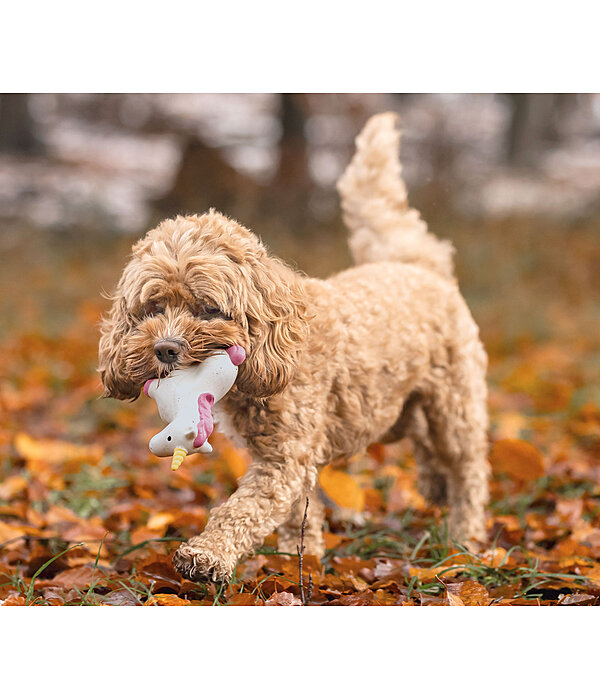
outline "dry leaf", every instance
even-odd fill
[[[490,453],[490,461],[495,472],[506,474],[518,481],[524,481],[535,480],[544,474],[544,460],[538,449],[529,443],[522,440],[510,439],[503,439],[495,442]]]
[[[90,445],[82,446],[58,440],[35,440],[25,433],[18,433],[15,438],[15,446],[20,455],[25,459],[52,463],[59,463],[69,461],[83,461],[93,463],[99,462],[103,455],[103,448],[97,445]]]
[[[344,472],[334,468],[330,465],[326,465],[321,471],[319,478],[320,484],[327,496],[339,506],[343,508],[347,508],[359,511],[363,511],[365,500],[364,492],[354,479],[349,475]]]
[[[180,598],[176,595],[170,594],[152,594],[144,604],[146,606],[186,606],[191,605],[190,601]]]
[[[281,591],[273,594],[265,603],[266,606],[301,606],[302,604],[301,600],[293,594],[285,591]]]
[[[451,605],[478,606],[488,606],[491,600],[490,596],[486,588],[476,581],[466,581],[459,583],[447,584],[446,588],[450,606]]]

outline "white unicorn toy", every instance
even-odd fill
[[[171,470],[177,470],[188,453],[211,453],[212,447],[207,440],[214,428],[212,409],[215,403],[222,399],[232,387],[237,377],[238,367],[245,359],[245,350],[240,346],[232,346],[226,350],[217,351],[203,362],[184,369],[174,370],[167,378],[148,380],[144,386],[144,393],[156,401],[160,417],[169,424],[149,441],[149,448],[152,453],[161,457],[172,456]]]

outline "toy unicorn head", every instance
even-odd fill
[[[245,350],[239,346],[233,346],[225,350],[216,352],[203,362],[188,368],[173,371],[167,378],[148,380],[144,387],[144,393],[156,401],[161,418],[169,424],[149,441],[149,450],[157,456],[173,456],[171,468],[176,471],[187,454],[197,452],[208,453],[213,450],[207,439],[213,431],[214,424],[212,410],[214,404],[223,398],[232,387],[237,377],[237,367],[245,360]]]

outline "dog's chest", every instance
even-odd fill
[[[213,407],[213,416],[215,424],[215,430],[224,434],[233,444],[237,448],[243,449],[247,447],[247,443],[244,437],[240,435],[238,431],[234,428],[233,422],[229,414],[225,411],[223,407],[218,404]]]

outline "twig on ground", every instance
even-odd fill
[[[305,597],[303,578],[303,555],[305,548],[304,543],[305,531],[307,520],[307,516],[309,504],[309,499],[307,496],[304,514],[301,527],[301,537],[300,544],[297,548],[299,559],[299,581],[301,601],[303,605],[308,605],[312,594],[312,574],[309,573],[309,578],[307,595]]]

